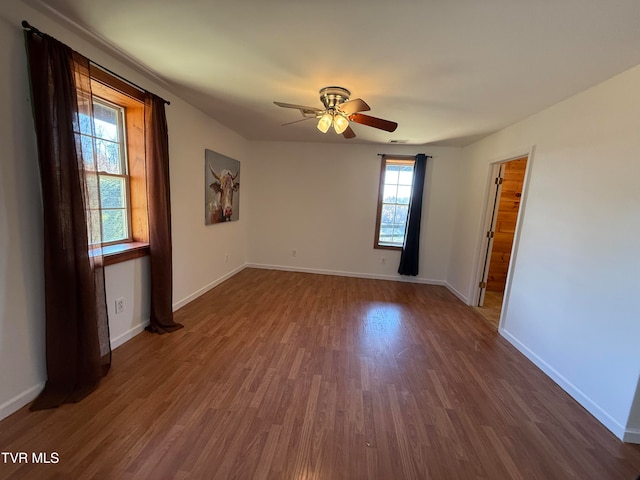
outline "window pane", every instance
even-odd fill
[[[400,204],[406,204],[408,205],[410,200],[411,194],[411,186],[399,186],[397,190],[397,198],[396,202]]]
[[[100,214],[99,210],[90,210],[88,215],[87,224],[89,239],[90,244],[95,244],[100,242],[101,233],[101,229]]]
[[[95,130],[95,136],[99,138],[118,142],[118,111],[115,109],[99,103],[94,102],[93,107]]]
[[[396,166],[387,166],[386,169],[384,184],[397,184],[398,182],[398,167]]]
[[[404,225],[406,222],[408,211],[408,206],[404,205],[398,205],[395,210],[395,214],[394,221],[395,224]]]
[[[411,167],[403,167],[403,169],[399,174],[399,178],[398,183],[402,185],[409,185],[409,187],[412,183],[413,177],[413,168]]]
[[[127,234],[128,230],[126,212],[124,209],[107,210],[103,209],[102,212],[103,243],[119,241],[127,239],[128,235]]]
[[[81,144],[83,160],[85,169],[90,170],[94,170],[94,158],[93,141],[92,137],[81,135]]]
[[[78,125],[80,128],[80,132],[78,132],[84,135],[90,135],[93,133],[93,129],[91,127],[91,117],[86,113],[80,112],[79,111],[78,116],[80,120],[80,125]]]
[[[383,205],[381,215],[381,223],[384,224],[392,224],[394,220],[395,212],[395,205]]]
[[[99,171],[116,174],[123,174],[122,164],[120,156],[120,144],[100,139],[96,139],[97,164]]]
[[[102,208],[126,208],[126,190],[125,179],[120,177],[113,177],[105,175],[100,175],[100,191]]]
[[[393,235],[393,227],[383,227],[385,228],[381,228],[380,235],[381,239],[383,237],[392,237]]]
[[[383,195],[383,202],[386,203],[395,203],[396,201],[397,187],[396,185],[386,185],[384,186]]]
[[[89,209],[100,209],[98,190],[98,179],[96,174],[87,172],[85,178],[87,190],[89,197]]]

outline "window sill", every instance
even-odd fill
[[[374,244],[374,249],[378,249],[395,250],[400,251],[404,248],[402,246],[388,245],[380,244],[376,244],[375,246]]]
[[[130,242],[103,247],[103,251],[104,265],[106,266],[119,263],[149,255],[149,244],[142,242]]]

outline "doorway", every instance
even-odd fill
[[[528,155],[493,165],[494,186],[491,190],[488,202],[486,245],[482,275],[478,286],[477,311],[497,329],[500,321],[506,286],[512,254],[517,222],[521,203]]]

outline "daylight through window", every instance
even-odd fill
[[[102,245],[106,265],[120,262],[148,254],[148,223],[146,189],[146,165],[144,107],[145,94],[100,69],[91,67],[91,98],[84,100],[92,106],[92,116],[80,113],[76,134],[81,145],[85,165],[86,185],[89,191],[91,213],[88,217],[91,245]]]
[[[98,211],[100,215],[91,215],[95,222],[101,221],[101,225],[94,225],[91,231],[102,231],[102,245],[131,241],[131,236],[129,208],[129,184],[128,167],[126,153],[124,108],[101,99],[93,97],[93,111],[94,121],[93,128],[80,128],[84,132],[93,132],[93,134],[81,133],[83,156],[86,160],[85,168],[88,175],[97,175],[98,182],[88,180],[89,187],[99,185],[100,193],[100,204],[91,205],[92,210]],[[99,240],[94,238],[90,243],[95,244]],[[94,154],[97,171],[94,170]],[[88,117],[80,121],[89,121]]]
[[[376,238],[374,246],[378,248],[402,248],[403,244],[411,196],[414,165],[414,160],[398,159],[383,157],[382,161],[377,219]]]

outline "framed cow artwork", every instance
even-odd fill
[[[240,162],[208,149],[205,150],[205,225],[238,220],[239,214]]]

